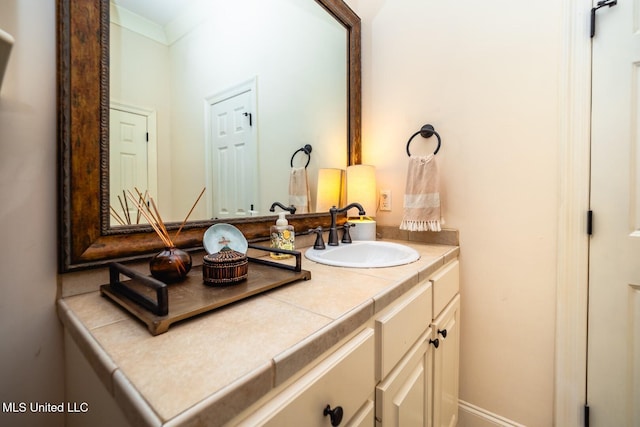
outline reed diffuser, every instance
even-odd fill
[[[161,217],[158,209],[152,197],[149,197],[149,203],[144,202],[146,199],[137,188],[138,197],[137,199],[131,191],[128,192],[128,198],[138,210],[139,213],[145,218],[164,244],[165,249],[153,257],[150,262],[150,271],[153,277],[166,283],[173,283],[181,281],[185,279],[192,266],[192,262],[191,255],[187,252],[176,247],[174,243],[182,230],[192,212],[204,193],[206,188],[203,189],[172,239]]]

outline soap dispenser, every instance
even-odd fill
[[[272,248],[289,250],[294,250],[295,246],[294,245],[295,235],[293,226],[288,224],[288,222],[285,216],[286,212],[281,212],[277,215],[280,217],[276,220],[276,224],[270,227],[271,245]],[[275,259],[282,259],[291,257],[293,255],[270,252],[270,256]]]

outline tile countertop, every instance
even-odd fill
[[[302,268],[311,272],[311,280],[297,282],[213,311],[195,318],[172,325],[166,333],[152,337],[145,325],[95,291],[58,299],[58,313],[64,325],[105,386],[133,425],[186,425],[213,424],[227,421],[289,378],[332,346],[364,324],[372,316],[451,259],[458,257],[458,246],[400,241],[420,251],[421,258],[414,263],[390,268],[358,269],[324,266],[302,257]]]

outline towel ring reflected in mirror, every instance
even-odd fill
[[[293,161],[297,153],[302,152],[308,156],[307,161],[305,165],[305,169],[306,169],[310,162],[311,156],[310,158],[310,154],[312,151],[312,147],[310,144],[306,144],[306,145],[299,149],[294,152],[291,158],[290,164],[293,169],[294,165],[293,167]]]
[[[428,124],[422,126],[420,130],[412,135],[409,139],[406,146],[406,151],[408,156],[411,157],[411,154],[409,148],[411,142],[415,136],[420,135],[424,138],[429,138],[435,134],[437,138],[437,146],[433,154],[436,155],[441,147],[441,138],[439,134],[435,130],[433,126]]]

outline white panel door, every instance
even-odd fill
[[[149,187],[148,182],[148,169],[147,146],[148,124],[146,116],[111,108],[110,113],[109,159],[110,205],[126,223],[136,223],[135,219],[137,211],[131,202],[125,203],[123,191],[131,191],[135,193],[135,187],[144,193]],[[119,222],[112,218],[111,224],[116,226]],[[127,213],[122,205],[129,208]]]
[[[602,8],[597,13],[597,24],[593,48],[592,172],[591,205],[594,215],[594,233],[591,239],[589,294],[587,397],[592,426],[640,427],[640,119],[640,33],[640,0],[620,0],[616,6]]]
[[[211,216],[215,218],[237,217],[249,215],[252,205],[257,205],[257,144],[255,138],[253,110],[253,94],[251,88],[234,91],[228,96],[219,96],[217,100],[211,100],[208,106],[209,141],[211,157],[208,161],[207,167],[210,180],[209,186],[213,189],[212,194],[213,206]]]

